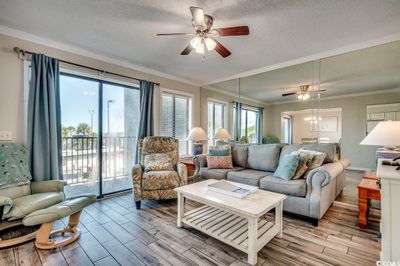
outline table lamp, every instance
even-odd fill
[[[219,140],[230,140],[232,139],[230,133],[226,130],[228,129],[222,128],[218,128],[215,134],[214,139]]]
[[[400,145],[400,121],[384,121],[378,123],[368,135],[362,140],[361,145],[380,146],[384,146],[385,149],[390,150],[395,150],[396,146]],[[392,161],[395,161],[400,158],[396,158]]]
[[[192,155],[194,156],[199,155],[203,153],[203,145],[202,141],[204,141],[208,140],[208,138],[204,130],[200,127],[194,127],[190,132],[187,138],[188,141],[192,141]]]

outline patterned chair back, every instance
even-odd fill
[[[13,198],[18,196],[22,196],[30,194],[30,182],[32,178],[28,166],[28,151],[22,146],[16,143],[0,141],[0,195],[9,197]]]
[[[138,149],[140,161],[140,165],[144,165],[144,156],[148,154],[157,153],[167,153],[170,155],[173,165],[177,164],[179,160],[179,144],[178,140],[172,137],[156,136],[152,136],[150,137],[146,137],[140,140],[138,144]]]

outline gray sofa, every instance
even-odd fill
[[[233,169],[208,169],[207,164],[206,155],[200,155],[193,158],[196,168],[194,175],[195,181],[200,181],[206,179],[224,179],[251,185],[258,186],[264,190],[286,194],[288,196],[284,203],[284,211],[312,218],[315,226],[333,202],[338,195],[342,192],[345,182],[344,169],[349,165],[350,160],[340,158],[340,148],[338,144],[296,144],[292,145],[272,144],[255,145],[237,144],[231,144],[232,150]],[[300,148],[318,151],[326,153],[327,155],[322,166],[307,172],[305,178],[287,181],[273,176],[281,158],[285,155],[290,153]]]

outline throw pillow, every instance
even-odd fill
[[[296,155],[288,154],[283,157],[278,166],[274,174],[275,177],[278,177],[285,180],[291,180],[295,174],[298,167],[300,155]]]
[[[308,169],[314,156],[311,154],[298,151],[294,151],[290,154],[295,155],[299,155],[299,164],[297,169],[292,179],[294,180],[302,178],[304,174]]]
[[[232,161],[232,156],[230,155],[226,156],[207,156],[207,165],[209,169],[231,169],[233,168]]]
[[[174,167],[172,163],[171,157],[166,153],[152,153],[154,154],[149,154],[145,155],[144,162],[144,169],[146,172],[153,171],[174,171]]]
[[[208,155],[211,156],[226,156],[231,155],[231,146],[229,145],[216,145],[214,146],[210,146],[208,151]]]
[[[308,170],[311,170],[321,166],[323,164],[325,157],[326,159],[327,154],[323,152],[320,152],[311,150],[299,149],[298,151],[301,153],[307,153],[313,156],[313,158],[308,168]]]

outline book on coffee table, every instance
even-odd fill
[[[207,185],[208,190],[217,192],[225,194],[231,196],[239,198],[242,198],[254,192],[258,189],[258,187],[242,184],[229,182],[229,181],[222,180]]]

